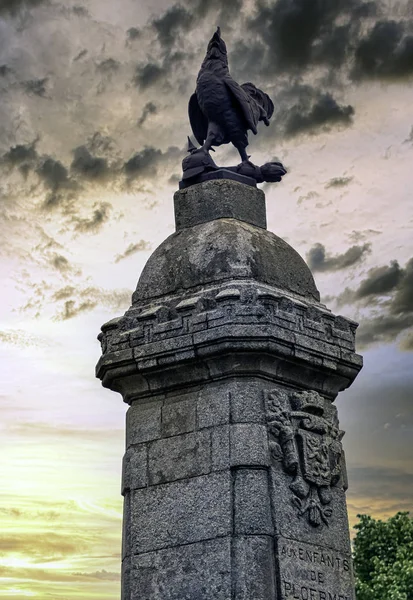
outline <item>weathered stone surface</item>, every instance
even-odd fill
[[[320,546],[292,540],[282,537],[278,537],[278,557],[280,568],[280,581],[281,593],[280,600],[355,600],[351,558],[351,554],[344,554],[331,549],[326,545]]]
[[[195,430],[195,420],[196,402],[194,398],[189,398],[187,399],[179,400],[163,406],[162,411],[162,432],[163,436],[171,436],[189,432]]]
[[[151,443],[148,448],[149,464],[149,485],[169,482],[187,477],[192,477],[205,474],[211,471],[211,446],[210,433],[206,430],[202,431],[158,440]]]
[[[288,538],[316,544],[321,546],[325,545],[339,552],[348,552],[350,547],[349,530],[345,496],[344,492],[336,487],[331,490],[332,499],[329,505],[333,513],[328,519],[328,525],[323,523],[317,527],[312,526],[308,521],[307,514],[300,515],[292,501],[294,497],[290,488],[291,482],[285,474],[280,473],[279,468],[271,468],[272,480],[271,494],[274,513],[274,521],[280,534]]]
[[[275,560],[273,539],[268,536],[262,536],[250,535],[248,536],[235,536],[233,544],[233,572],[234,596],[235,600],[274,600],[278,597],[276,593]]]
[[[265,425],[251,423],[249,424],[235,424],[231,425],[230,436],[230,444],[231,466],[269,466],[268,434]]]
[[[224,384],[220,383],[213,385],[205,386],[199,393],[197,404],[197,412],[198,426],[200,429],[229,423],[230,415],[230,394],[228,390],[228,384],[225,382]]]
[[[131,590],[131,597],[124,600],[229,600],[231,596],[231,547],[230,538],[226,537],[157,551],[132,557]]]
[[[216,219],[227,218],[237,219],[265,229],[266,225],[265,196],[262,190],[255,188],[250,189],[243,185],[236,182],[223,179],[219,181],[209,181],[177,191],[174,196],[176,231]]]
[[[272,521],[269,491],[268,480],[268,473],[266,469],[253,469],[255,470],[241,468],[235,471],[234,492],[234,526],[236,534],[249,535],[272,535],[274,532]]]
[[[127,556],[122,562],[121,575],[122,579],[121,596],[121,600],[134,600],[131,591],[131,558]]]
[[[166,547],[190,543],[230,534],[232,523],[231,496],[231,477],[229,472],[221,472],[146,488],[131,492],[131,545],[133,554],[142,553]]]
[[[147,449],[145,445],[141,444],[142,445],[129,447],[124,456],[122,470],[122,495],[124,495],[127,490],[145,487],[148,483],[148,466]]]
[[[131,533],[132,535],[131,526],[131,508],[130,510],[131,502],[131,497],[130,493],[126,493],[124,500],[123,509],[122,534],[122,559],[124,559],[131,556],[132,553],[131,548]]]
[[[211,456],[212,470],[216,471],[224,469],[229,469],[230,465],[230,425],[224,425],[222,426],[218,426],[212,429],[211,434]]]
[[[231,383],[230,389],[231,405],[231,412],[232,422],[237,423],[264,423],[265,419],[265,414],[264,410],[262,388],[263,390],[263,384],[262,380],[250,378],[243,378],[242,380],[238,379],[234,379]]]
[[[133,304],[179,292],[183,293],[191,289],[199,289],[209,284],[234,279],[249,279],[277,287],[317,301],[320,297],[309,269],[298,253],[279,237],[263,229],[235,219],[222,218],[184,229],[172,235],[159,246],[149,259],[142,273],[133,296]]]
[[[161,404],[159,401],[142,405],[135,403],[128,409],[126,417],[126,448],[133,444],[137,444],[159,438],[161,435]]]

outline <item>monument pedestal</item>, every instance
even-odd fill
[[[96,370],[104,386],[121,393],[128,405],[122,488],[124,498],[122,600],[355,600],[345,496],[346,480],[342,436],[333,402],[339,392],[350,385],[363,364],[354,350],[355,322],[333,315],[321,302],[308,266],[289,245],[266,229],[264,192],[230,180],[207,181],[175,193],[176,231],[153,253],[142,273],[128,312],[104,325],[100,337],[103,353]]]

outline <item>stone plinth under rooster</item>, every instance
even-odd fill
[[[128,312],[104,325],[100,337],[103,353],[96,370],[104,386],[121,393],[128,407],[122,489],[124,501],[122,600],[355,600],[345,496],[347,482],[340,426],[334,401],[338,393],[351,384],[361,367],[361,359],[354,351],[356,323],[331,313],[321,302],[312,276],[305,262],[287,243],[266,229],[265,194],[253,186],[223,179],[196,184],[174,194],[177,230],[153,253],[142,273]]]

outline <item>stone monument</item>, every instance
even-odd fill
[[[232,171],[231,177],[218,168],[191,173],[174,197],[176,231],[155,250],[142,272],[129,311],[101,327],[102,356],[95,371],[105,387],[120,393],[128,405],[122,487],[124,498],[122,583],[122,600],[355,600],[345,493],[347,485],[342,436],[334,403],[337,394],[352,383],[363,363],[355,351],[355,322],[333,314],[322,303],[309,268],[293,248],[266,228],[265,196],[250,176]]]

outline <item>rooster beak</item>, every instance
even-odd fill
[[[213,36],[211,41],[214,40],[219,42],[221,39],[220,27],[217,27],[217,29]]]

